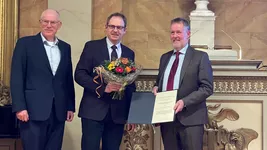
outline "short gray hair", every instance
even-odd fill
[[[190,30],[190,27],[189,23],[186,19],[182,18],[178,18],[180,17],[176,18],[172,20],[171,21],[171,25],[175,23],[182,23],[184,26],[185,27],[189,30]]]
[[[47,12],[55,12],[57,15],[59,21],[60,19],[60,14],[57,10],[53,9],[46,9],[46,10],[42,12],[40,19],[42,19]]]

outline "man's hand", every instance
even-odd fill
[[[66,121],[69,122],[71,122],[73,120],[74,116],[74,112],[72,111],[68,111],[67,113],[67,117]]]
[[[155,97],[158,91],[158,87],[156,85],[154,88],[153,86],[152,93],[155,95]]]
[[[127,131],[131,132],[132,130],[133,132],[136,126],[135,124],[127,124]]]
[[[174,107],[175,113],[181,112],[182,111],[184,107],[184,103],[183,100],[178,100],[175,105]]]
[[[24,110],[20,111],[16,113],[16,117],[20,120],[24,122],[27,122],[29,120],[29,116],[27,110]]]
[[[121,84],[117,83],[108,83],[105,89],[106,94],[107,93],[110,93],[115,91],[119,91],[122,86]]]

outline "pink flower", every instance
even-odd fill
[[[123,71],[124,71],[122,67],[116,67],[116,69],[115,69],[117,73],[123,73]]]

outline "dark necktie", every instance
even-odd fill
[[[116,45],[114,45],[110,48],[112,48],[111,57],[111,61],[116,60],[118,57],[116,50],[117,49]]]
[[[174,53],[176,54],[176,56],[175,60],[172,65],[169,76],[167,84],[167,91],[173,90],[174,82],[174,78],[178,67],[179,61],[179,56],[181,53],[179,52]]]

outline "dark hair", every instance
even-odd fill
[[[184,26],[185,27],[189,30],[190,30],[190,27],[189,23],[186,19],[182,18],[178,18],[180,17],[176,18],[172,20],[171,21],[171,25],[175,23],[182,23]]]
[[[112,14],[107,18],[106,25],[107,26],[109,22],[112,17],[121,17],[124,22],[124,27],[128,26],[127,25],[127,20],[125,16],[121,13],[119,13],[117,12]]]

